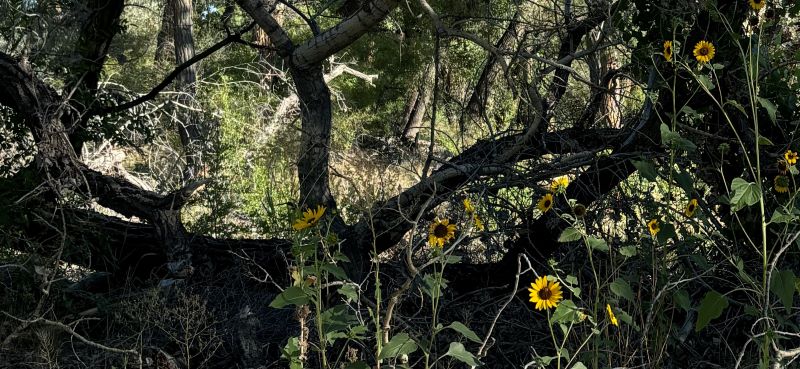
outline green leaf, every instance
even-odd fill
[[[407,333],[399,333],[391,338],[389,342],[385,345],[383,347],[378,359],[394,358],[401,355],[406,354],[406,355],[412,353],[417,350],[417,346],[414,340],[409,337]]]
[[[793,299],[795,287],[795,275],[792,270],[785,270],[773,274],[770,285],[770,290],[778,296],[789,313],[793,305]]]
[[[765,98],[760,97],[756,98],[758,99],[759,104],[767,110],[769,116],[773,123],[777,123],[777,116],[776,118],[777,107],[772,102]]]
[[[758,139],[758,141],[759,145],[764,146],[774,146],[774,143],[768,138],[764,136],[760,136],[759,134]]]
[[[696,145],[692,142],[682,137],[676,132],[671,131],[669,127],[665,124],[663,122],[660,126],[661,137],[663,144],[670,147],[674,146],[680,149],[691,152],[697,149]]]
[[[609,247],[605,240],[593,236],[589,236],[588,238],[587,236],[587,242],[589,246],[593,249],[605,252],[609,252]]]
[[[273,308],[282,308],[289,305],[302,305],[306,304],[310,301],[308,296],[303,289],[297,286],[293,286],[287,288],[277,296],[275,298],[270,304],[269,306]]]
[[[698,319],[696,323],[695,329],[696,333],[700,331],[704,328],[714,319],[718,318],[729,305],[728,298],[713,290],[706,293],[700,304],[698,312]]]
[[[576,364],[571,367],[571,369],[589,369],[581,362],[577,362]]]
[[[445,355],[453,357],[458,360],[471,366],[477,366],[482,365],[475,357],[472,353],[468,352],[462,344],[458,342],[451,342],[448,350]]]
[[[338,292],[347,298],[348,301],[357,301],[358,299],[358,291],[357,286],[351,283],[347,283],[338,289]]]
[[[614,294],[618,296],[626,299],[632,302],[634,297],[633,291],[627,281],[621,278],[617,278],[609,285],[610,289]]]
[[[691,303],[690,298],[687,291],[683,290],[676,290],[673,294],[673,298],[676,305],[677,305],[687,312],[691,309]]]
[[[708,90],[710,91],[715,89],[715,85],[714,84],[708,76],[702,75],[698,75],[697,80],[698,78],[698,82]]]
[[[624,256],[629,257],[630,257],[634,256],[638,254],[638,250],[636,246],[625,246],[618,249],[619,253]]]
[[[334,276],[336,278],[340,280],[344,280],[348,279],[346,273],[343,268],[339,267],[338,265],[332,264],[325,264],[320,268],[323,270]]]
[[[729,100],[725,103],[732,105],[737,109],[743,114],[747,117],[747,113],[745,109],[738,101],[734,100]]]
[[[570,300],[562,300],[557,306],[552,316],[552,319],[554,322],[565,323],[579,322],[578,309],[574,302]]]
[[[558,239],[558,242],[570,242],[579,240],[582,236],[579,230],[573,227],[569,227],[565,229],[564,229]]]
[[[741,178],[737,177],[731,182],[731,189],[733,192],[729,203],[733,206],[733,210],[736,211],[746,206],[751,206],[759,201],[760,193],[760,188],[756,183],[748,182]]]
[[[651,182],[655,181],[658,175],[656,168],[652,162],[648,160],[644,161],[633,160],[631,162],[638,171],[639,175]]]
[[[461,322],[455,321],[448,326],[448,328],[452,329],[462,334],[466,338],[472,341],[478,343],[482,343],[481,339],[477,335],[477,334],[468,327]]]
[[[771,219],[770,218],[770,223],[793,223],[797,218],[798,217],[793,214],[789,214],[785,213],[780,209],[776,209],[773,213]]]

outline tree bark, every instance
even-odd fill
[[[198,175],[203,164],[203,158],[205,135],[200,123],[200,118],[194,109],[195,105],[197,64],[193,64],[180,73],[175,82],[176,89],[179,93],[177,100],[178,104],[176,116],[178,131],[183,148],[186,164],[183,175],[185,180],[189,180]],[[194,14],[192,0],[171,0],[173,15],[174,45],[176,65],[182,64],[194,57],[195,53],[193,34],[193,18]]]
[[[400,139],[406,144],[410,146],[415,143],[419,132],[423,125],[423,120],[432,95],[433,89],[432,83],[434,76],[434,68],[432,63],[426,67],[423,75],[417,87],[415,88],[407,102],[406,113],[404,113],[404,127]]]
[[[160,29],[157,35],[155,55],[154,59],[157,62],[173,64],[175,51],[174,48],[174,8],[170,1],[164,5],[162,12]]]

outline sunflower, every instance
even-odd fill
[[[660,230],[660,225],[657,219],[651,219],[647,224],[648,229],[651,235],[654,237],[657,235]]]
[[[797,163],[798,159],[798,153],[791,150],[787,150],[784,154],[784,157],[786,161],[789,165],[793,165]]]
[[[697,209],[698,205],[698,200],[693,198],[688,203],[685,208],[684,212],[685,216],[691,218],[694,214]]]
[[[566,189],[569,183],[569,178],[566,176],[562,176],[558,178],[557,178],[551,182],[551,192],[552,192],[556,193]]]
[[[787,176],[779,175],[774,178],[774,188],[776,192],[781,193],[787,193],[789,190],[789,180]]]
[[[673,53],[672,46],[672,41],[668,41],[670,40],[664,42],[663,47],[664,49],[663,54],[665,58],[668,62],[671,62]]]
[[[325,212],[326,207],[318,205],[316,210],[309,208],[303,213],[301,218],[296,221],[292,226],[294,230],[299,231],[310,227],[314,225],[321,219]]]
[[[586,215],[587,209],[585,205],[578,203],[572,208],[573,214],[577,217],[581,218]]]
[[[610,305],[608,303],[606,306],[607,313],[609,318],[612,325],[616,326],[620,325],[618,323],[618,320],[615,315]]]
[[[528,288],[530,298],[530,302],[534,303],[537,310],[543,310],[556,307],[559,302],[563,297],[560,284],[557,282],[548,281],[546,275],[541,277],[537,278],[535,282],[531,283],[531,288]]]
[[[542,213],[545,213],[551,209],[553,205],[553,195],[550,193],[548,193],[542,197],[538,202],[537,207]]]
[[[698,62],[707,63],[714,58],[715,54],[715,49],[712,43],[702,40],[697,43],[694,48],[693,53]]]
[[[430,226],[429,234],[428,239],[428,243],[433,247],[443,247],[445,243],[454,237],[455,235],[456,226],[454,224],[450,224],[448,219],[441,219],[441,220],[437,218]]]
[[[759,10],[762,8],[766,5],[766,0],[749,0],[750,7],[755,10]]]
[[[784,175],[788,173],[790,165],[784,160],[778,160],[777,164],[777,168],[779,173]]]
[[[470,214],[474,213],[475,211],[475,209],[470,200],[471,199],[466,198],[463,200],[463,204],[466,212]]]
[[[473,221],[474,227],[480,231],[483,231],[484,229],[484,225],[481,220],[476,213],[473,213]]]

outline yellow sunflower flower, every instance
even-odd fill
[[[793,165],[797,163],[798,159],[798,152],[793,152],[792,150],[788,150],[784,153],[784,157],[786,161],[789,165]]]
[[[672,41],[668,41],[670,40],[664,42],[663,46],[664,50],[663,49],[663,54],[665,58],[668,62],[671,62],[673,53],[672,46],[673,45]]]
[[[660,225],[657,219],[651,219],[647,224],[648,229],[651,235],[654,237],[657,235],[660,230]]]
[[[530,288],[528,288],[530,298],[530,302],[534,303],[537,310],[543,310],[553,308],[557,306],[559,302],[563,297],[560,284],[557,282],[548,281],[547,276],[543,276],[536,279],[536,281],[532,283]]]
[[[476,213],[473,213],[473,223],[475,228],[480,231],[483,231],[485,227],[481,220]]]
[[[749,0],[749,4],[751,8],[755,10],[759,10],[763,8],[766,4],[766,0]]]
[[[455,235],[456,226],[454,224],[450,224],[448,219],[437,219],[430,225],[428,240],[429,245],[433,247],[437,247],[442,248],[444,244],[454,237]]]
[[[715,54],[715,49],[712,43],[702,40],[697,43],[694,48],[693,53],[698,62],[704,63],[708,63],[714,58]]]
[[[299,231],[310,227],[314,225],[321,219],[325,212],[326,207],[318,205],[316,210],[309,208],[303,213],[301,218],[296,221],[292,226],[295,231]]]
[[[776,192],[781,193],[785,193],[789,192],[789,180],[787,176],[779,175],[774,178],[774,188]]]
[[[545,213],[550,210],[553,206],[553,195],[550,193],[548,193],[542,197],[538,202],[537,207],[542,213]]]
[[[697,209],[698,205],[698,200],[693,198],[689,202],[686,206],[685,208],[684,215],[690,218],[692,217]]]
[[[551,182],[551,192],[556,193],[557,193],[566,189],[569,183],[569,178],[566,176],[562,176],[555,179]]]
[[[474,213],[475,211],[475,209],[470,200],[471,199],[466,198],[463,200],[463,204],[466,212],[470,214]]]
[[[615,315],[610,305],[608,303],[606,306],[607,313],[610,321],[612,325],[616,326],[620,325],[618,323],[618,320]]]

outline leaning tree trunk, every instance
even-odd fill
[[[192,65],[181,72],[175,82],[176,88],[179,92],[177,100],[178,105],[175,116],[177,121],[180,138],[183,147],[186,164],[184,171],[184,181],[195,177],[201,169],[204,137],[198,115],[195,111],[196,77],[197,69],[196,65]],[[174,44],[176,64],[181,65],[195,56],[195,50],[193,36],[193,7],[192,0],[171,0],[174,14]]]

